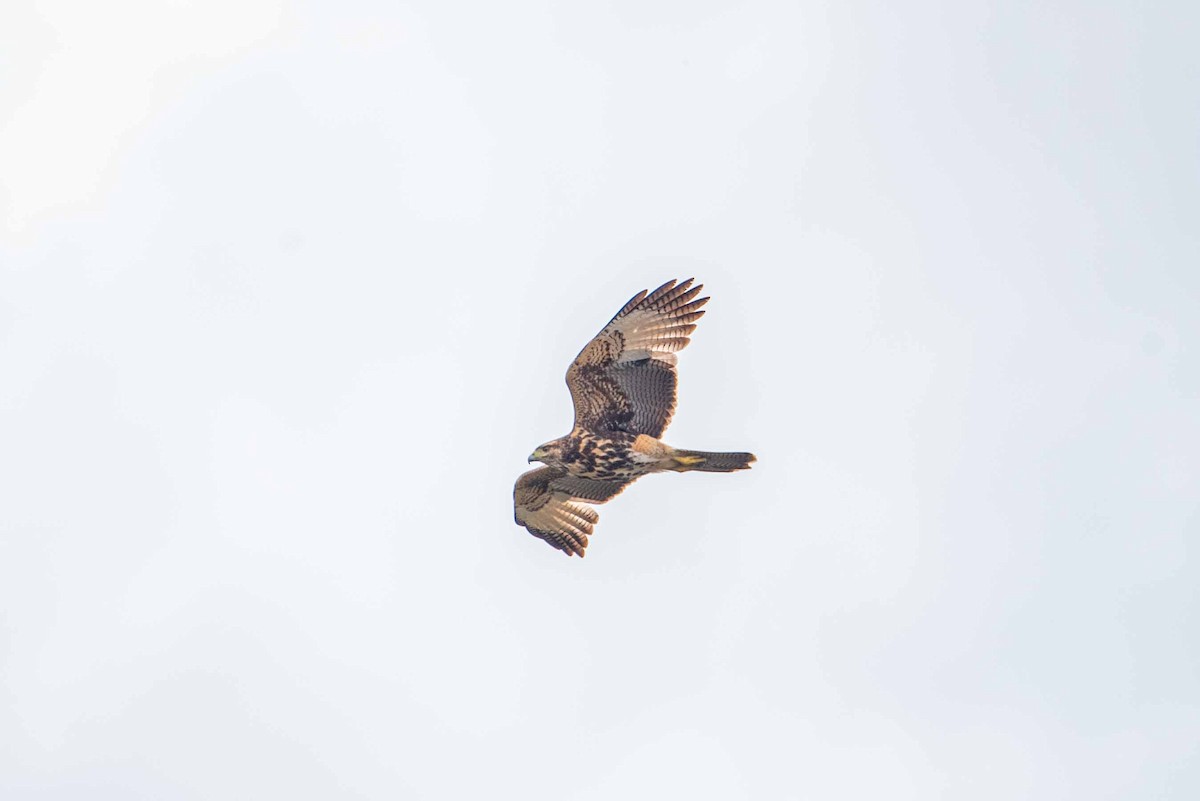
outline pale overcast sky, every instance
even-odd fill
[[[0,27],[0,790],[4,799],[457,798],[1131,799],[1200,797],[1200,103],[1200,10],[1188,3],[814,2],[74,2],[4,2]],[[568,559],[512,524],[511,487],[533,447],[568,430],[572,412],[562,373],[578,350],[636,290],[695,275],[713,301],[681,363],[681,406],[665,440],[681,447],[757,452],[750,473],[651,476],[605,507],[586,560]]]

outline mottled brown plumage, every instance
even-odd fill
[[[521,475],[514,489],[515,521],[563,552],[582,556],[599,515],[584,503],[604,503],[638,478],[652,472],[697,470],[722,473],[747,468],[756,458],[750,453],[717,453],[677,450],[658,440],[670,422],[676,408],[676,353],[687,345],[709,298],[697,296],[703,285],[670,281],[649,294],[644,290],[633,297],[581,351],[567,371],[566,380],[574,402],[575,420],[571,433],[537,448],[529,459],[547,465]]]

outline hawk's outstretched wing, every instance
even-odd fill
[[[631,482],[621,481],[597,481],[570,475],[563,469],[551,467],[542,467],[522,474],[518,479],[514,488],[514,511],[517,524],[525,527],[534,535],[570,555],[584,556],[589,536],[598,520],[598,515],[587,503],[603,503],[618,494]]]
[[[576,427],[594,431],[623,431],[659,438],[671,420],[676,404],[676,353],[688,344],[708,297],[696,298],[703,285],[691,286],[693,278],[677,284],[673,279],[649,294],[644,290],[633,297],[583,349],[567,371],[566,380],[574,402]]]

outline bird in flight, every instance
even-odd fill
[[[671,421],[676,405],[676,352],[686,347],[709,298],[697,296],[703,287],[689,279],[679,283],[672,279],[652,292],[642,291],[635,295],[583,349],[569,367],[565,378],[574,404],[575,418],[571,433],[537,447],[528,459],[545,465],[520,475],[514,487],[515,522],[567,555],[583,556],[599,514],[588,504],[605,503],[643,475],[668,471],[730,472],[747,468],[757,459],[753,454],[694,451],[673,448],[659,439]]]

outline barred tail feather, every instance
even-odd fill
[[[752,453],[740,452],[710,452],[675,449],[672,454],[672,463],[669,469],[680,472],[691,471],[720,472],[730,472],[749,468],[751,463],[755,462],[756,458]]]

